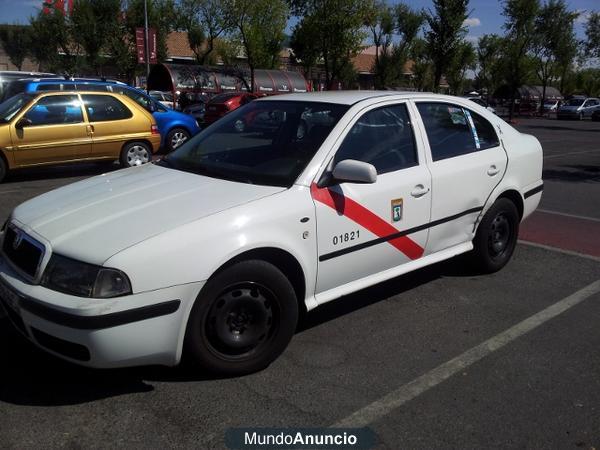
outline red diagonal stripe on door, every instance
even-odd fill
[[[380,217],[358,203],[342,194],[326,188],[318,188],[315,182],[311,186],[311,194],[313,199],[325,205],[330,207],[351,220],[355,222],[380,238],[384,238],[399,232],[400,231]],[[422,247],[407,236],[403,236],[386,241],[412,260],[420,258],[425,251]]]

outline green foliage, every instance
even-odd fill
[[[376,51],[374,68],[375,76],[375,87],[379,89],[400,85],[404,80],[403,69],[409,57],[412,45],[424,21],[424,15],[420,12],[414,11],[408,6],[402,3],[392,7],[383,1],[375,4],[372,11],[369,15],[366,24],[369,29]]]
[[[446,76],[450,89],[450,93],[456,95],[462,95],[465,82],[465,74],[468,69],[475,69],[477,56],[474,46],[468,42],[464,41],[458,44],[455,52],[446,72]]]
[[[239,41],[244,49],[251,74],[251,88],[254,88],[254,68],[276,68],[279,64],[279,54],[282,43],[285,37],[284,32],[288,15],[288,8],[285,0],[224,0],[223,5],[228,15],[228,19],[234,38]]]
[[[208,63],[212,63],[216,60],[214,52],[217,46],[217,39],[225,34],[230,28],[229,18],[227,15],[226,4],[219,0],[181,0],[176,10],[179,28],[188,33],[188,40],[190,47],[194,53],[198,64],[203,65]]]
[[[433,0],[434,11],[429,10],[426,15],[426,20],[429,26],[429,30],[426,34],[428,45],[428,52],[434,68],[434,89],[438,90],[442,76],[447,70],[454,59],[466,34],[466,30],[463,24],[470,14],[467,11],[469,0]]]
[[[414,42],[410,52],[410,58],[413,62],[412,70],[413,74],[412,85],[417,91],[432,91],[434,83],[433,78],[433,66],[429,56],[427,41],[417,38]]]
[[[19,70],[21,70],[24,59],[27,57],[30,51],[32,37],[30,31],[30,27],[19,25],[2,25],[0,29],[0,43],[4,49],[10,60],[17,68]]]
[[[586,27],[586,34],[587,40],[585,44],[585,48],[587,56],[593,57],[600,58],[600,12],[593,12],[590,16],[587,22]]]
[[[499,87],[503,80],[501,53],[504,45],[504,39],[495,34],[489,34],[481,37],[478,42],[477,53],[478,71],[475,81],[479,88],[484,88],[487,94],[487,99],[489,102],[489,96]]]
[[[349,71],[345,69],[348,63],[361,49],[366,35],[363,31],[363,26],[367,21],[368,15],[373,9],[373,2],[364,0],[295,0],[290,2],[294,13],[302,17],[298,24],[294,27],[291,44],[295,57],[306,66],[310,64],[322,63],[325,74],[325,79],[327,86],[331,86],[334,80],[352,82],[352,80],[345,80]]]
[[[78,66],[77,54],[79,53],[77,44],[71,40],[72,30],[69,20],[59,10],[53,9],[50,13],[46,14],[39,12],[37,16],[30,18],[31,34],[36,38],[31,40],[31,44],[30,53],[40,66],[47,70],[60,73],[72,74],[76,73]]]
[[[504,0],[503,14],[506,19],[504,27],[507,33],[503,53],[505,78],[511,93],[511,98],[509,120],[513,119],[512,118],[514,107],[514,100],[517,90],[525,81],[530,75],[534,67],[528,54],[532,49],[535,42],[536,32],[535,20],[540,10],[539,0]]]
[[[100,1],[92,0],[75,0],[70,18],[71,33],[73,41],[79,43],[84,53],[88,65],[92,67],[97,75],[100,75],[100,67],[103,61],[101,54],[108,51],[110,37],[118,33],[118,24],[117,20],[120,13],[120,0],[104,0]]]
[[[535,60],[535,70],[538,80],[542,83],[543,91],[541,106],[544,102],[546,88],[553,79],[561,79],[572,64],[577,52],[578,45],[574,30],[574,22],[579,13],[570,12],[564,0],[550,0],[540,9],[535,21],[535,37],[533,43],[533,52]]]

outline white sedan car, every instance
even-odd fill
[[[355,91],[280,95],[252,102],[224,117],[157,163],[101,175],[46,193],[17,207],[1,230],[0,297],[7,315],[24,336],[52,354],[83,365],[102,368],[149,364],[177,365],[183,356],[210,370],[234,375],[263,369],[284,351],[295,332],[300,310],[310,310],[352,292],[466,252],[481,273],[497,271],[509,261],[516,244],[520,222],[537,208],[542,193],[542,148],[536,138],[521,133],[470,100],[433,94]],[[268,126],[257,118],[271,116]],[[241,119],[246,127],[235,127]]]

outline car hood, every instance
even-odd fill
[[[151,164],[101,175],[54,190],[26,202],[17,207],[13,213],[13,219],[50,243],[54,252],[90,263],[101,265],[109,258],[120,251],[154,236],[182,225],[202,218],[285,190],[281,187],[259,186],[222,180],[188,173]]]

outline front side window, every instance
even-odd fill
[[[34,96],[30,94],[21,93],[9,98],[0,104],[0,123],[7,123],[25,106],[32,100]]]
[[[131,111],[122,103],[114,97],[107,95],[83,95],[82,97],[88,116],[90,122],[94,122],[113,121],[127,119],[132,117]]]
[[[418,165],[418,161],[413,132],[406,105],[402,104],[379,108],[366,113],[355,123],[338,150],[334,159],[335,163],[347,159],[351,159],[370,163],[375,167],[379,175]]]
[[[290,187],[305,168],[338,121],[347,110],[349,106],[316,102],[274,101],[252,102],[235,110],[204,130],[161,161],[163,166],[198,174],[252,184],[282,186]]]
[[[50,125],[82,123],[83,119],[81,108],[81,103],[79,99],[76,95],[54,95],[41,98],[23,117],[28,119],[32,122],[31,126]]]

